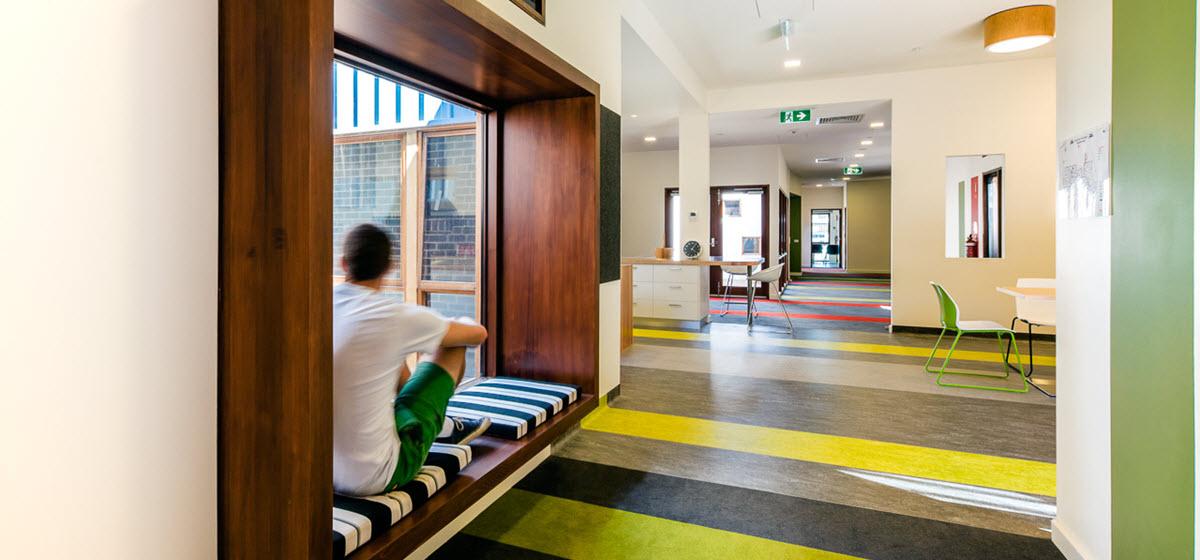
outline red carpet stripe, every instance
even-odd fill
[[[810,301],[800,301],[764,299],[756,298],[756,302],[766,302],[775,304],[798,305],[812,305],[827,306],[880,308],[887,304],[875,303],[846,302]],[[730,305],[745,304],[745,296],[731,296]],[[719,297],[710,297],[710,301],[717,302],[723,302],[723,299]]]
[[[867,322],[874,323],[890,323],[891,319],[887,317],[873,317],[851,316],[788,313],[788,316],[793,319],[809,319],[833,321]],[[785,313],[779,312],[758,311],[757,315],[762,316],[783,318]],[[731,310],[727,311],[727,315],[733,315],[744,316],[747,312],[743,310]],[[713,315],[719,315],[722,311],[719,309],[715,308],[710,310]]]

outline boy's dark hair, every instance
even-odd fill
[[[369,281],[380,277],[388,270],[391,256],[391,241],[387,233],[375,225],[364,223],[353,228],[345,237],[343,255],[346,263],[349,280],[354,281]]]

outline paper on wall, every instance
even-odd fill
[[[1060,144],[1058,151],[1059,179],[1057,194],[1057,210],[1059,218],[1070,219],[1111,215],[1111,178],[1109,132],[1110,127],[1106,124],[1076,137],[1068,139]]]

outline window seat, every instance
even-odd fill
[[[472,441],[466,462],[456,463],[443,455],[448,446],[441,446],[438,455],[432,452],[426,468],[435,463],[446,475],[434,492],[422,497],[423,490],[438,481],[435,469],[415,492],[419,497],[408,511],[397,512],[395,507],[382,501],[396,502],[395,497],[376,496],[360,499],[368,504],[346,502],[346,498],[335,496],[334,559],[350,557],[355,560],[405,558],[507,479],[512,474],[576,425],[598,405],[598,399],[573,387],[572,395],[562,394],[559,405],[548,399],[541,404],[546,412],[543,416],[530,409],[528,416],[511,417],[511,411],[480,410],[497,404],[483,399],[501,396],[520,399],[511,402],[528,406],[527,395],[507,395],[521,380],[509,378],[485,378],[479,382],[460,388],[452,407],[470,404],[475,412],[489,412],[495,429]],[[337,519],[339,505],[371,509],[378,522],[372,523],[369,538],[359,538],[358,547],[346,547],[349,539],[335,528],[346,521]],[[497,414],[522,421],[496,422]],[[449,472],[461,464],[456,474]],[[545,389],[545,387],[525,387],[529,389]],[[343,513],[342,518],[354,517]],[[462,414],[460,409],[451,414]]]

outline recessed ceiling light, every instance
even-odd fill
[[[653,143],[657,141],[657,138],[653,136],[645,136],[644,141],[648,143]]]
[[[881,128],[885,126],[885,123],[881,121],[877,121],[875,122],[871,122],[869,126],[874,129],[875,128]]]
[[[867,146],[873,145],[873,140],[871,139],[865,139],[860,142],[860,145]]]
[[[843,177],[842,180],[847,182],[850,181],[851,178],[849,177]]]
[[[865,153],[855,153],[854,156],[856,158],[861,158],[865,157]]]
[[[823,184],[819,183],[814,186],[818,187],[822,187],[825,185]]]
[[[630,118],[634,119],[638,118],[639,115],[635,114],[631,114],[630,117]]]
[[[831,181],[835,181],[837,179],[833,178],[828,179]]]
[[[848,167],[852,167],[856,168],[861,167],[861,165],[857,163],[848,164]]]
[[[785,60],[783,64],[785,68],[796,68],[800,67],[802,63],[800,59],[788,59],[790,60]]]

